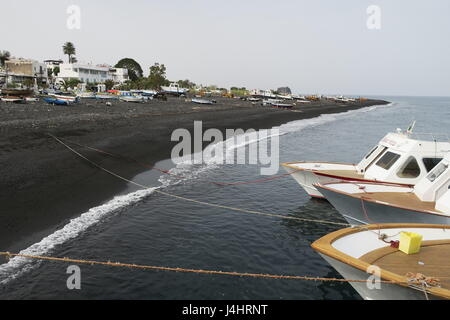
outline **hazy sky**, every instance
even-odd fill
[[[31,1],[2,1],[0,11],[0,50],[8,50],[15,56],[40,60],[61,58],[67,60],[62,51],[63,42],[70,41],[76,45],[78,61],[114,64],[123,57],[131,57],[138,61],[146,72],[154,62],[165,63],[170,80],[188,79],[200,84],[214,84],[222,87],[243,86],[250,88],[275,88],[286,85],[298,93],[368,94],[391,95],[450,95],[450,0],[415,1],[397,0],[320,0],[300,1],[228,0],[224,1],[206,0],[131,0],[125,1],[107,0],[49,0]],[[66,25],[69,16],[66,12],[69,5],[78,5],[81,10],[81,29],[69,30]],[[381,10],[381,30],[367,29],[367,7],[377,5]]]

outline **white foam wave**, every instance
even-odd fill
[[[44,238],[39,242],[32,245],[26,249],[21,251],[20,254],[40,256],[44,255],[57,246],[62,244],[71,239],[75,238],[88,228],[97,223],[107,216],[130,205],[138,202],[154,192],[155,187],[134,192],[124,195],[114,197],[113,199],[102,205],[92,208],[78,217],[72,220],[61,229]],[[35,267],[36,265],[35,261],[30,261],[30,259],[19,257],[14,257],[4,264],[0,265],[0,284],[5,284],[11,280],[16,278]]]

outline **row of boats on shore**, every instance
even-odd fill
[[[311,246],[353,286],[364,299],[450,299],[450,194],[450,142],[448,137],[429,134],[421,136],[413,133],[414,122],[408,130],[389,133],[357,164],[322,162],[290,162],[281,164],[311,197],[325,199],[329,201],[352,227],[334,232],[314,242]],[[374,271],[381,281],[379,287],[371,285],[364,281],[373,277]],[[420,246],[411,252],[405,251],[405,246],[412,246],[418,242]]]

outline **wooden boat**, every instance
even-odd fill
[[[362,228],[348,228],[334,232],[323,237],[313,243],[312,248],[316,251],[338,272],[347,280],[355,280],[360,282],[348,281],[363,298],[369,300],[395,300],[450,299],[450,225],[404,224],[382,224],[380,225],[367,225]],[[402,232],[414,233],[422,236],[420,251],[414,254],[407,254],[401,251],[397,247],[408,246],[407,237],[402,238]]]
[[[5,95],[17,97],[28,96],[32,94],[33,94],[33,89],[12,88],[11,88],[1,89],[2,94]]]
[[[315,185],[318,189],[327,199],[344,217],[350,224],[383,223],[393,223],[398,222],[421,223],[450,224],[450,153],[448,153],[440,163],[418,183],[413,187],[379,183],[337,182]]]
[[[5,97],[1,97],[0,100],[4,102],[19,103],[23,102],[25,100],[21,97],[13,96],[3,96]]]
[[[339,181],[384,182],[412,186],[419,182],[432,169],[439,163],[450,149],[450,144],[447,138],[441,142],[437,141],[437,137],[430,136],[430,140],[414,139],[411,130],[403,132],[399,129],[394,133],[389,133],[357,164],[326,162],[287,162],[281,164],[304,189],[312,197],[324,198],[324,195],[313,185]],[[405,168],[415,167],[414,175],[409,174]]]

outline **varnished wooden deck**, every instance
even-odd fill
[[[391,205],[415,211],[419,210],[422,211],[429,211],[436,212],[440,213],[440,211],[435,209],[435,202],[424,202],[419,199],[414,193],[398,192],[376,192],[372,193],[368,192],[369,193],[359,193],[353,195],[374,201],[378,201],[385,202]]]
[[[376,266],[382,269],[396,274],[400,276],[404,276],[410,272],[415,274],[420,273],[428,277],[432,277],[440,279],[440,286],[445,289],[450,289],[450,240],[437,240],[435,241],[423,241],[420,253],[408,255],[396,249],[390,247],[386,247],[375,250],[361,257],[360,260]]]

